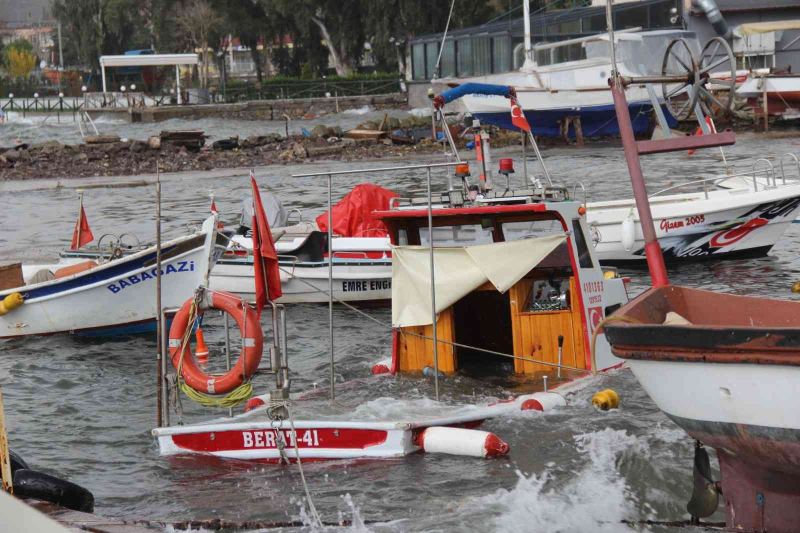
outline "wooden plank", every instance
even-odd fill
[[[353,129],[345,133],[344,136],[348,138],[357,139],[379,139],[385,136],[386,132],[375,130]]]
[[[13,495],[13,480],[11,472],[7,434],[4,411],[2,389],[0,389],[0,475],[2,475],[2,489],[8,493]]]

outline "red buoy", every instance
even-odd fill
[[[260,397],[256,396],[251,398],[247,400],[245,407],[245,412],[249,411],[262,406],[265,405],[265,401]]]
[[[378,363],[373,365],[370,372],[374,375],[378,375],[387,374],[391,372],[389,366],[383,363]]]

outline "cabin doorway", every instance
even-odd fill
[[[509,297],[508,292],[502,294],[494,290],[483,290],[472,292],[454,304],[454,326],[456,343],[507,354],[513,354],[513,339]],[[457,369],[466,375],[475,377],[496,376],[508,376],[514,373],[514,359],[458,346],[456,347]]]

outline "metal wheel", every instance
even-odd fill
[[[701,52],[699,63],[698,78],[695,84],[697,95],[697,100],[700,104],[704,113],[710,116],[719,116],[729,113],[732,105],[735,93],[736,71],[736,65],[733,52],[729,44],[720,37],[714,37],[706,43]]]
[[[667,83],[662,83],[662,96],[672,115],[679,121],[689,118],[692,112],[691,92],[688,88],[692,85],[699,67],[687,42],[683,38],[672,40],[667,48],[662,63],[662,76],[674,76],[685,78],[686,81]]]

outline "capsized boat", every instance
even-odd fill
[[[796,531],[800,516],[800,419],[793,399],[800,383],[800,322],[800,303],[738,296],[670,285],[654,227],[639,156],[657,150],[663,152],[726,145],[736,140],[732,132],[692,138],[660,140],[656,145],[635,142],[625,102],[625,85],[638,82],[614,76],[612,86],[625,154],[644,234],[647,259],[653,287],[620,309],[602,324],[615,355],[627,360],[634,374],[659,408],[697,441],[694,463],[694,490],[687,509],[695,522],[716,512],[720,491],[725,500],[726,526],[733,530],[783,532]],[[713,480],[709,458],[704,446],[716,448],[722,480]]]
[[[37,267],[26,282],[0,290],[0,301],[12,303],[11,310],[7,304],[0,316],[0,338],[65,333],[80,335],[113,335],[134,333],[152,330],[156,316],[156,247],[152,246],[131,254],[111,258],[100,262],[89,260],[71,264]],[[212,216],[205,220],[199,232],[163,243],[162,249],[163,304],[166,309],[176,307],[199,286],[204,284],[214,263],[224,250],[227,241],[216,232],[216,218]],[[22,280],[22,269],[18,278]]]
[[[276,376],[276,387],[267,394],[250,399],[248,412],[196,424],[166,425],[153,430],[162,455],[199,454],[252,460],[277,461],[395,457],[424,450],[466,455],[489,456],[507,452],[491,434],[471,432],[481,421],[522,409],[547,410],[566,404],[568,393],[584,386],[593,372],[617,367],[622,362],[612,355],[602,334],[592,334],[604,317],[628,301],[624,281],[611,271],[603,272],[592,249],[582,204],[568,199],[567,189],[551,187],[469,195],[474,190],[462,173],[463,183],[425,198],[398,199],[389,209],[373,214],[387,225],[392,244],[392,356],[389,370],[400,380],[419,380],[422,375],[432,376],[438,392],[439,381],[457,372],[482,379],[513,380],[513,396],[490,404],[436,405],[434,410],[417,409],[390,417],[358,417],[356,408],[326,404],[326,409],[307,407],[315,393],[289,396],[285,324],[280,305],[274,304],[270,362],[260,372]],[[188,385],[192,379],[203,393],[225,392],[218,386],[232,374],[241,387],[240,376],[251,376],[247,368],[258,365],[262,340],[254,311],[249,322],[238,324],[251,338],[243,342],[248,365],[237,362],[226,376],[207,376],[196,364],[183,327],[192,321],[175,319],[170,335],[171,357]],[[200,298],[199,314],[206,308],[233,305],[235,318],[243,315],[240,304],[222,293],[211,291]],[[419,170],[453,166],[447,163],[404,167]],[[393,169],[375,169],[382,174]],[[594,358],[590,347],[596,342]]]

